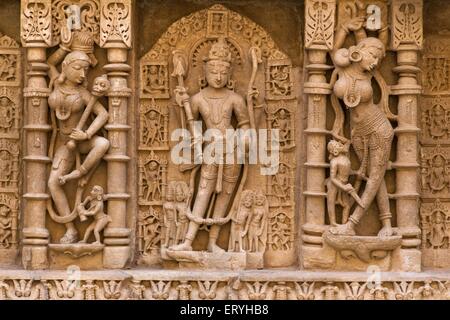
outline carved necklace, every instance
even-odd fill
[[[209,107],[209,111],[210,117],[211,120],[214,125],[217,125],[221,123],[223,119],[223,107],[225,103],[228,99],[230,93],[227,93],[225,96],[221,97],[206,97],[202,92],[202,96],[207,103]]]
[[[347,85],[347,87],[343,100],[345,104],[348,108],[353,108],[359,105],[361,100],[361,94],[360,89],[356,87],[358,79],[359,80],[363,80],[366,78],[363,76],[352,75],[349,71],[344,71],[345,77],[346,75],[347,80],[350,80],[350,85]]]
[[[61,101],[60,105],[56,108],[55,112],[56,116],[58,119],[63,121],[68,119],[71,115],[72,107],[71,109],[71,104],[66,102],[65,99],[67,96],[74,95],[79,95],[78,89],[71,89],[65,88],[62,86],[58,86],[57,90],[61,91],[60,92],[64,97],[63,101]]]

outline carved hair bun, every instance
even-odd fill
[[[342,48],[338,50],[337,50],[334,56],[334,61],[336,65],[337,66],[342,67],[346,67],[350,65],[350,54],[348,49],[346,48]]]

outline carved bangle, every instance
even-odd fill
[[[67,52],[71,52],[71,49],[68,48],[61,44],[60,43],[60,48]]]
[[[392,214],[388,212],[389,213],[384,213],[379,215],[380,220],[385,220],[390,219],[392,218]]]

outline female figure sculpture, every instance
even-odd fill
[[[384,104],[385,112],[374,101],[374,95],[371,82],[373,77],[377,77],[376,69],[385,55],[385,45],[379,38],[367,37],[363,28],[364,18],[358,17],[353,19],[339,30],[336,36],[335,50],[333,54],[334,63],[337,69],[338,78],[334,85],[334,94],[341,99],[350,111],[351,143],[361,163],[358,174],[361,180],[367,175],[367,182],[361,198],[361,202],[354,210],[347,223],[331,228],[329,232],[339,235],[355,235],[355,227],[360,221],[376,197],[381,221],[383,226],[377,235],[386,237],[392,235],[391,218],[388,195],[384,178],[388,164],[391,146],[394,134],[393,129],[386,115],[387,106]],[[357,44],[349,48],[341,48],[349,31],[354,31]],[[383,29],[380,34],[380,38],[385,35]]]
[[[48,100],[52,113],[52,120],[56,116],[58,132],[56,142],[56,150],[53,156],[52,166],[48,183],[49,190],[57,211],[61,217],[72,215],[63,186],[68,181],[84,177],[97,166],[108,150],[110,144],[108,140],[95,134],[107,123],[108,113],[103,105],[95,100],[95,96],[87,90],[87,75],[93,59],[86,52],[93,49],[93,40],[86,35],[79,34],[72,43],[65,43],[49,58],[48,63],[50,67],[49,74],[53,88]],[[66,227],[66,234],[60,239],[60,243],[75,243],[78,237],[78,233],[72,222],[67,222]],[[91,102],[92,111],[96,116],[90,125],[77,128],[85,109]],[[78,153],[86,156],[82,164],[77,169],[73,170]],[[100,81],[95,89],[102,90],[107,89]],[[61,73],[56,67],[62,60]],[[88,181],[80,181],[84,184]]]

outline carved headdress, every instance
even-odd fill
[[[90,62],[92,67],[95,67],[98,61],[97,60],[94,54],[94,40],[92,35],[90,32],[82,31],[77,31],[73,32],[73,38],[71,46],[71,50],[74,51],[80,51],[86,53],[89,57],[91,61]]]
[[[229,47],[224,37],[219,37],[218,41],[212,45],[212,46],[209,52],[208,57],[205,57],[204,60],[206,62],[214,60],[217,60],[229,63],[232,61],[230,48]]]

